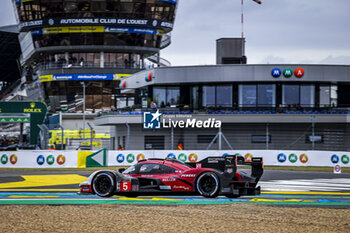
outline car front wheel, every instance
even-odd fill
[[[219,183],[219,179],[217,175],[215,173],[211,172],[204,172],[206,173],[202,173],[198,178],[196,182],[196,188],[199,194],[205,197],[212,198],[216,197],[218,195],[219,191],[219,187],[220,187]]]
[[[112,196],[115,189],[115,186],[114,175],[108,172],[100,172],[94,177],[93,182],[93,186],[92,184],[93,190],[98,196],[103,197],[108,197]]]

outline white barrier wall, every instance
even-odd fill
[[[182,151],[176,150],[175,151],[165,150],[161,151],[157,150],[140,150],[136,151],[108,151],[107,156],[107,162],[108,166],[129,166],[136,163],[140,160],[151,158],[161,158],[172,157],[187,162],[197,162],[209,156],[223,156],[228,154],[242,156],[247,160],[253,157],[264,157],[264,165],[285,166],[321,166],[334,167],[337,163],[342,167],[350,167],[350,152],[328,151],[314,151],[258,150],[217,151],[192,151],[186,150]],[[31,151],[0,151],[0,167],[11,168],[76,168],[78,163],[78,151],[50,151],[35,150]],[[88,151],[92,154],[94,152]]]
[[[180,151],[178,150],[174,151],[166,150],[162,151],[150,150],[142,150],[138,151],[109,151],[108,156],[108,166],[119,166],[135,164],[138,160],[152,158],[159,158],[172,157],[187,162],[197,162],[209,156],[223,156],[228,154],[242,156],[248,161],[251,157],[264,157],[264,165],[283,166],[325,166],[332,167],[338,164],[342,167],[350,167],[349,156],[350,158],[350,152],[328,151],[310,151],[262,150],[248,150],[226,151],[186,151],[188,150]]]
[[[0,167],[13,168],[77,168],[77,151],[54,151],[50,150],[46,151],[42,150],[34,150],[32,151],[0,151]]]

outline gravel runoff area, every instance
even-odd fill
[[[306,208],[280,207],[249,204],[239,204],[207,206],[202,205],[180,206],[113,205],[107,204],[105,205],[12,205],[0,206],[0,226],[1,232],[99,232],[222,232],[345,232],[350,232],[350,209]]]

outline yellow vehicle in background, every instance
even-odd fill
[[[92,142],[92,147],[102,147],[102,144],[103,140],[109,140],[110,138],[110,134],[104,133],[96,133],[95,130],[85,129],[85,136],[84,134],[84,130],[72,130],[67,129],[63,130],[63,147],[67,147],[67,142],[71,147],[73,142],[78,143],[80,143],[76,146],[85,147],[90,147]],[[57,147],[62,148],[62,130],[58,129],[59,130],[50,130],[49,148],[58,149]],[[92,140],[91,139],[92,136]]]

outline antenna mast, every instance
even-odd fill
[[[244,36],[244,0],[241,0],[241,37],[243,40]],[[259,0],[251,0],[259,4],[261,4],[263,3]]]

